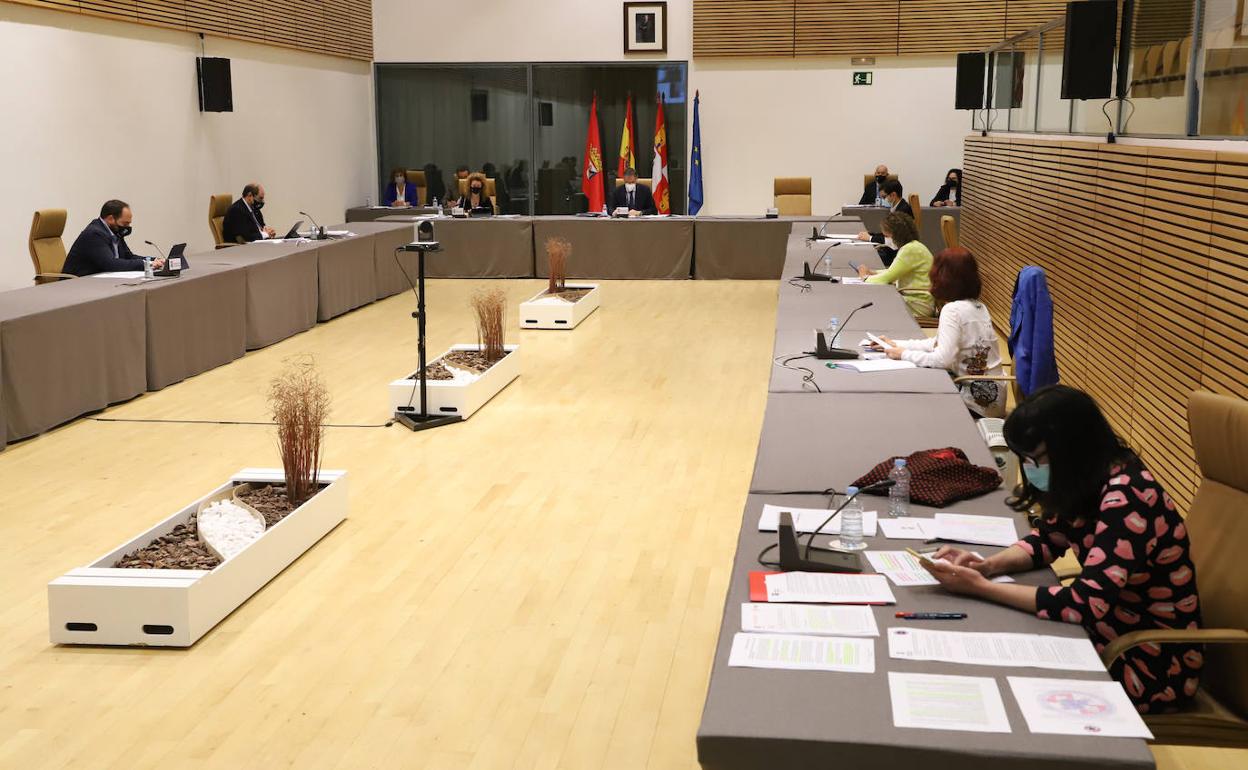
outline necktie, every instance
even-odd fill
[[[635,191],[628,191],[628,207],[630,210],[634,209],[634,199]]]

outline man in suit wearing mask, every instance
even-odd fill
[[[80,276],[85,276],[103,272],[142,271],[147,258],[133,254],[124,240],[132,231],[132,213],[128,204],[119,200],[110,200],[102,206],[99,217],[88,224],[74,242],[66,258],[62,272]],[[165,260],[158,258],[153,260],[153,269],[162,269]]]
[[[903,187],[898,180],[888,180],[881,185],[882,197],[882,205],[888,207],[891,212],[906,214],[913,218],[913,209],[903,196]],[[858,239],[862,241],[870,241],[878,245],[877,250],[885,267],[890,266],[896,255],[896,250],[890,242],[884,237],[883,233],[862,231],[858,235]]]
[[[258,183],[250,183],[245,186],[241,197],[231,205],[224,218],[222,230],[225,243],[245,243],[277,237],[273,228],[266,226],[261,210],[264,206],[265,198],[264,188]]]
[[[876,205],[880,206],[885,205],[883,201],[884,195],[882,188],[887,181],[889,176],[889,171],[887,165],[881,164],[876,167],[874,179],[865,186],[858,205]]]
[[[629,217],[657,214],[657,209],[651,191],[647,186],[637,182],[636,170],[632,168],[626,168],[624,175],[624,184],[615,189],[612,200],[612,209],[627,208]]]

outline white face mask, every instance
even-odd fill
[[[635,192],[636,188],[636,183],[625,183],[625,189],[629,192]]]
[[[896,245],[891,237],[885,237],[885,244],[888,248],[896,250]]]
[[[405,177],[396,177],[394,180],[395,184],[402,187],[405,183]]]

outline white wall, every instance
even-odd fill
[[[324,223],[341,222],[344,209],[375,193],[375,138],[371,68],[366,63],[211,38],[206,41],[208,55],[232,59],[234,113],[200,114],[197,103],[194,62],[201,46],[195,35],[0,3],[0,71],[5,72],[6,110],[0,129],[5,184],[0,185],[0,225],[4,246],[0,263],[0,289],[29,285],[33,272],[26,243],[33,209],[68,208],[66,248],[107,199],[118,197],[133,205],[135,232],[129,240],[136,253],[151,253],[144,239],[163,245],[186,240],[191,251],[213,247],[206,214],[211,193],[238,193],[246,182],[256,179],[266,185],[266,219],[278,229],[289,226],[302,208]]]
[[[954,57],[878,57],[872,87],[852,87],[849,57],[821,59],[692,60],[692,0],[668,0],[668,54],[622,55],[622,14],[618,3],[580,0],[529,1],[483,0],[469,4],[413,3],[408,0],[374,0],[375,57],[378,62],[504,62],[689,60],[689,92],[700,90],[706,213],[759,213],[772,204],[772,179],[777,176],[813,176],[814,211],[831,213],[844,202],[856,202],[862,191],[862,176],[883,161],[899,174],[907,188],[930,200],[949,167],[961,166],[962,139],[970,130],[969,113],[954,112]],[[411,29],[441,30],[440,34],[412,36]],[[476,42],[470,49],[462,42],[469,37]],[[648,129],[639,125],[645,141]]]

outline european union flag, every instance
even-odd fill
[[[699,106],[699,93],[695,91],[692,145],[690,167],[690,176],[688,192],[689,200],[688,215],[696,215],[700,210],[704,202],[702,155],[700,133]]]

